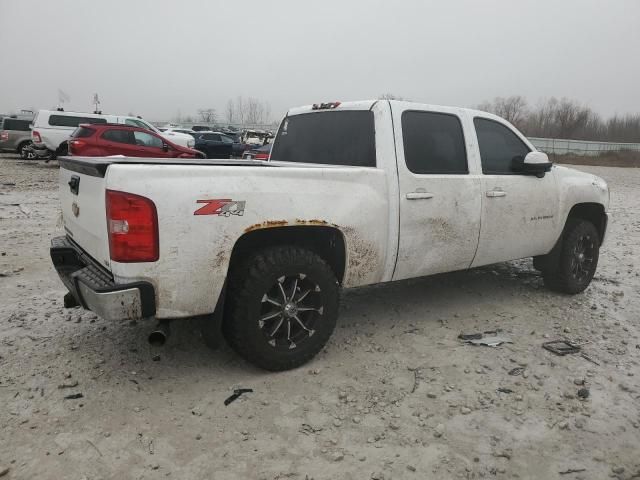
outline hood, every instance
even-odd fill
[[[566,198],[571,200],[574,204],[581,203],[598,203],[604,206],[605,211],[608,211],[610,196],[609,188],[605,180],[598,176],[587,172],[580,171],[576,169],[563,166],[554,165],[553,168],[557,179],[559,188],[564,192]]]
[[[183,147],[192,148],[195,144],[195,140],[191,135],[179,132],[166,131],[168,132],[161,132],[160,135],[164,138],[175,144],[179,145]]]

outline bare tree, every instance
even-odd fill
[[[640,143],[640,114],[631,114],[604,119],[589,107],[575,100],[564,98],[558,99],[553,97],[539,101],[534,107],[529,108],[525,99],[519,95],[505,98],[497,97],[492,101],[484,102],[477,106],[478,109],[494,113],[508,120],[519,128],[525,135],[535,137],[560,138],[585,140]]]
[[[233,100],[230,99],[227,103],[225,111],[226,115],[227,123],[232,124],[236,122],[236,111]]]
[[[242,96],[238,96],[237,98],[236,96],[234,107],[235,105],[235,115],[237,123],[244,124],[245,122],[245,113],[246,115],[244,103]]]
[[[511,96],[509,97],[497,97],[491,102],[484,102],[477,107],[477,109],[493,113],[505,119],[520,128],[528,113],[528,108],[526,99],[521,96]]]
[[[254,97],[249,97],[246,103],[246,122],[249,124],[257,124],[262,123],[263,111],[262,103]]]
[[[225,111],[226,117],[229,123],[236,123],[253,125],[269,123],[271,118],[271,108],[268,102],[260,100],[254,97],[250,97],[246,99],[239,95],[235,100],[228,100]]]
[[[200,117],[201,121],[207,123],[214,123],[216,120],[217,115],[216,113],[216,109],[214,108],[209,108],[205,109],[198,109],[197,113]]]

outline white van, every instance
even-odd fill
[[[35,153],[39,158],[50,157],[54,158],[67,153],[67,140],[80,123],[117,123],[130,125],[150,130],[176,144],[190,148],[194,147],[195,141],[191,135],[178,132],[161,132],[154,126],[140,118],[125,116],[61,111],[39,110],[33,121],[31,136]]]

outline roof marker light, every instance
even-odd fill
[[[319,110],[334,109],[338,107],[341,103],[342,102],[336,101],[334,102],[329,102],[317,104],[313,104],[312,106],[312,110]]]

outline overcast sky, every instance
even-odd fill
[[[492,97],[522,94],[534,103],[540,98],[565,96],[584,102],[602,114],[640,112],[640,0],[417,0],[413,1],[341,0],[244,0],[224,1],[202,0],[0,0],[0,113],[25,108],[51,108],[57,104],[59,88],[70,96],[66,110],[90,111],[94,91],[99,93],[104,112],[123,114],[132,112],[154,121],[194,113],[199,108],[215,107],[221,115],[228,99],[241,95],[269,101],[275,120],[290,107],[321,101],[375,98],[386,91],[419,102],[464,106],[472,106]]]

